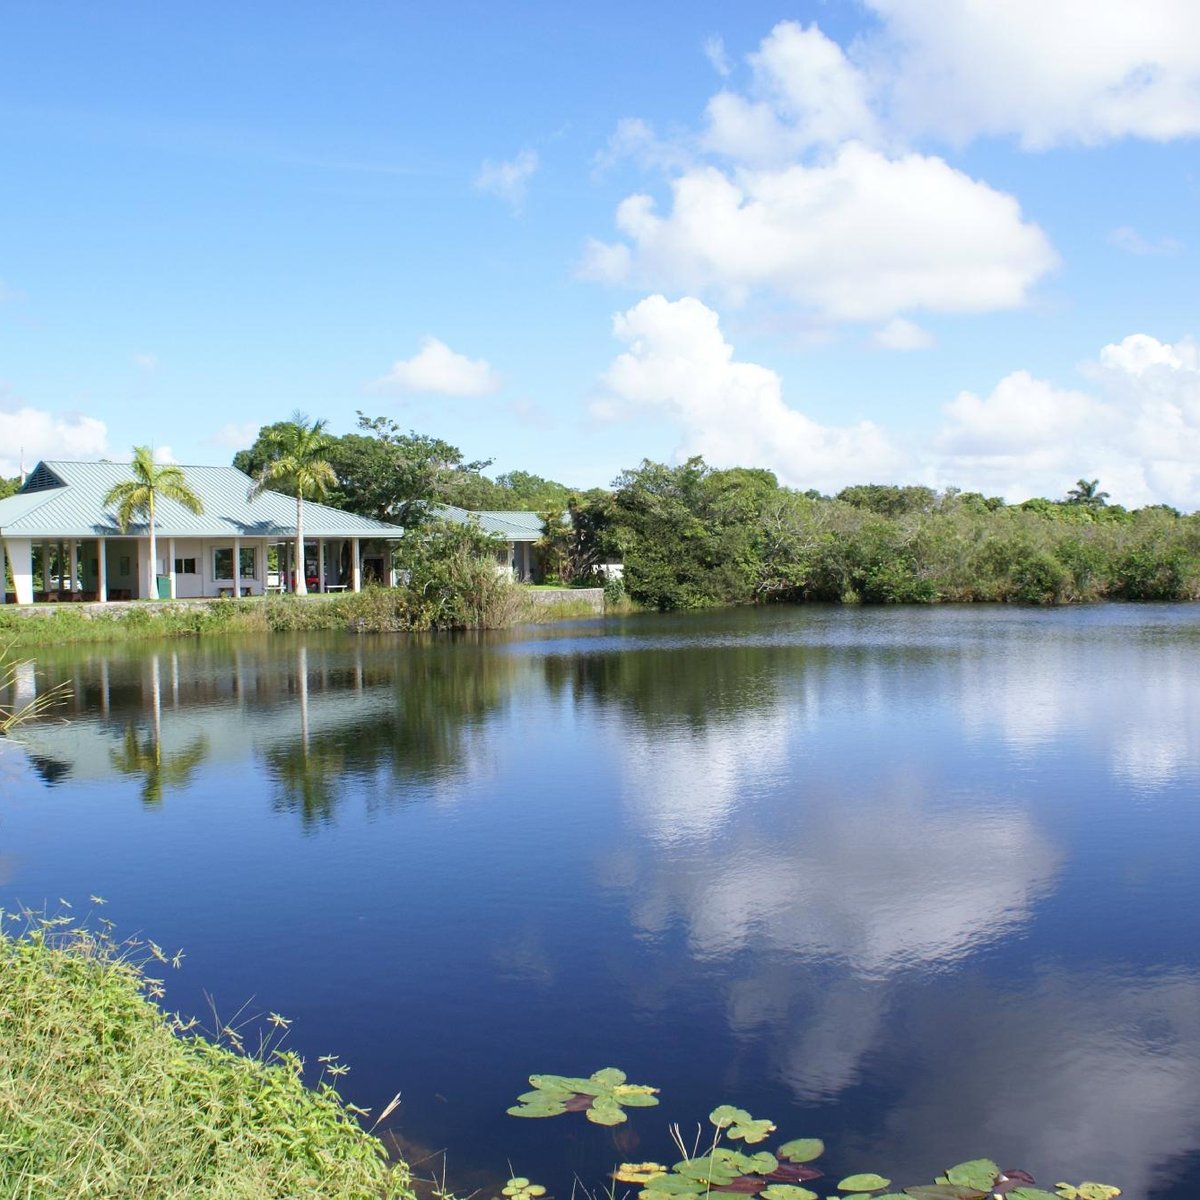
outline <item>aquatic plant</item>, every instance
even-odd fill
[[[719,1130],[723,1130],[731,1139],[742,1140],[749,1144],[761,1142],[772,1132],[776,1130],[775,1124],[766,1119],[755,1119],[746,1110],[729,1105],[721,1105],[710,1114],[710,1120]]]
[[[617,1125],[628,1120],[623,1107],[647,1107],[657,1105],[657,1088],[626,1083],[626,1074],[618,1069],[609,1067],[597,1071],[587,1078],[544,1074],[530,1075],[529,1080],[535,1090],[519,1095],[517,1104],[506,1110],[510,1115],[531,1118],[555,1116],[567,1112],[583,1111],[590,1122],[606,1126]]]
[[[514,1177],[510,1178],[502,1190],[502,1195],[510,1200],[535,1200],[546,1195],[546,1190],[544,1186],[532,1183],[527,1177]]]
[[[68,684],[62,683],[24,702],[19,704],[20,665],[12,659],[12,641],[0,643],[0,736],[7,734],[19,726],[39,717],[64,699],[69,690]]]

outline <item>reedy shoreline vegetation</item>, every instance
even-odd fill
[[[414,1200],[407,1165],[389,1162],[382,1143],[362,1127],[326,1078],[309,1088],[301,1078],[302,1063],[294,1054],[269,1050],[258,1058],[201,1037],[153,1002],[162,989],[140,961],[168,960],[154,943],[116,942],[106,931],[94,932],[65,918],[3,913],[21,924],[19,933],[0,925],[0,1173],[5,1195],[54,1200],[138,1198],[145,1200],[262,1200],[316,1195],[325,1200]]]

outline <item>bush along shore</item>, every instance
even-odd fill
[[[265,1047],[260,1057],[244,1054],[236,1030],[223,1033],[230,1046],[211,1041],[156,1005],[162,984],[148,973],[146,963],[171,961],[153,942],[116,942],[102,921],[98,933],[62,917],[25,913],[0,913],[0,1172],[5,1195],[54,1200],[128,1200],[266,1200],[304,1196],[332,1200],[414,1200],[409,1169],[403,1162],[389,1160],[381,1141],[359,1125],[356,1113],[325,1079],[308,1088],[301,1079],[303,1065],[295,1054]],[[276,1035],[287,1023],[272,1018]],[[327,1063],[327,1075],[342,1069]]]

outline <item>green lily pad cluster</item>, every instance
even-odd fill
[[[583,1111],[590,1122],[606,1126],[621,1124],[628,1119],[624,1107],[646,1107],[658,1105],[657,1088],[627,1083],[625,1073],[615,1068],[604,1068],[585,1078],[543,1074],[531,1075],[528,1079],[534,1089],[518,1097],[518,1103],[506,1110],[510,1115],[531,1118],[549,1117],[572,1111]]]
[[[748,1145],[764,1141],[770,1133],[776,1130],[776,1125],[768,1119],[755,1119],[746,1110],[729,1105],[722,1105],[712,1111],[709,1120],[732,1140],[744,1140]]]
[[[615,1181],[641,1186],[637,1200],[706,1200],[712,1193],[765,1200],[822,1200],[822,1196],[803,1185],[822,1176],[822,1172],[808,1165],[823,1154],[826,1147],[820,1138],[795,1138],[780,1145],[773,1154],[765,1149],[750,1153],[747,1147],[763,1142],[777,1128],[773,1122],[732,1105],[720,1105],[708,1117],[717,1132],[710,1150],[668,1166],[656,1162],[624,1163],[612,1173]],[[1054,1193],[1038,1188],[1029,1172],[1013,1169],[1003,1170],[991,1159],[979,1158],[956,1163],[930,1184],[916,1185],[892,1192],[892,1180],[873,1172],[850,1174],[836,1184],[838,1195],[827,1195],[823,1200],[992,1200],[1114,1200],[1122,1194],[1120,1188],[1094,1182],[1058,1183]],[[627,1083],[624,1071],[606,1067],[586,1078],[551,1075],[530,1075],[532,1090],[521,1095],[508,1113],[523,1117],[546,1117],[572,1111],[583,1111],[589,1121],[602,1125],[617,1125],[628,1120],[623,1108],[657,1106],[657,1088]],[[504,1200],[541,1200],[546,1190],[515,1177],[504,1190]],[[722,1137],[746,1144],[746,1151],[720,1144]]]
[[[538,1200],[546,1195],[546,1188],[541,1185],[535,1184],[525,1177],[511,1177],[502,1190],[502,1195],[510,1200]]]
[[[765,1200],[819,1200],[818,1195],[801,1184],[821,1176],[821,1172],[803,1164],[819,1156],[825,1148],[819,1138],[795,1139],[781,1146],[776,1154],[763,1150],[751,1152],[717,1144],[707,1153],[682,1160],[669,1169],[658,1164],[623,1164],[614,1175],[617,1180],[643,1183],[638,1200],[687,1200],[714,1192],[758,1196]],[[743,1110],[722,1106],[710,1116],[718,1130],[733,1137],[736,1128],[741,1140],[748,1142],[762,1140],[774,1125],[769,1121],[755,1119]]]

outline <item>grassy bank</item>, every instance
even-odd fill
[[[406,1165],[388,1163],[380,1142],[363,1130],[328,1083],[309,1089],[300,1080],[300,1063],[293,1055],[277,1054],[269,1063],[188,1034],[148,997],[160,989],[129,956],[132,947],[51,918],[28,922],[18,936],[0,929],[0,1178],[5,1196],[60,1200],[117,1200],[263,1200],[300,1196],[323,1200],[413,1200]]]
[[[349,630],[359,632],[380,632],[502,627],[516,622],[520,612],[518,597],[498,596],[486,604],[459,603],[439,609],[405,589],[368,588],[359,593],[328,596],[253,598],[202,602],[121,604],[106,607],[63,605],[54,609],[0,610],[0,642],[18,647],[72,643],[114,643],[146,639],[318,630]]]

